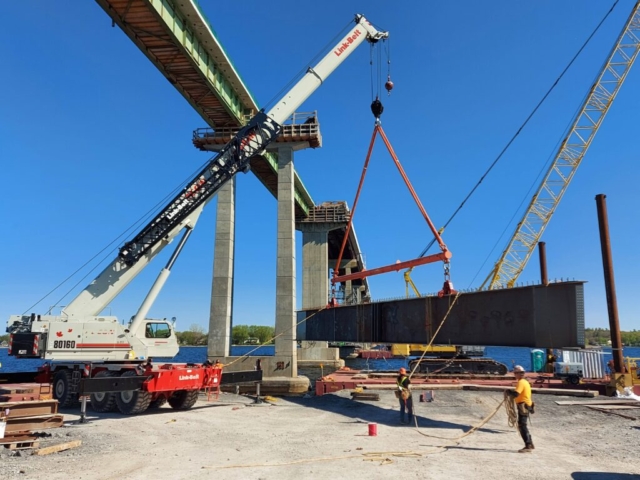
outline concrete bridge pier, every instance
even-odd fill
[[[327,221],[327,215],[317,215],[321,219],[314,221],[313,214],[309,221],[297,223],[297,227],[303,233],[302,260],[302,310],[325,307],[329,300],[329,262],[328,235],[330,231],[345,227],[347,222]],[[339,359],[339,348],[328,348],[328,342],[324,341],[310,342],[302,341],[298,353],[298,364],[307,376],[318,378],[344,365],[344,360]],[[304,322],[297,326],[297,331],[304,331],[305,327]],[[316,210],[324,208],[322,206],[318,206]],[[304,318],[298,318],[299,323]]]
[[[235,188],[236,180],[234,176],[217,194],[217,212],[214,251],[213,274],[208,337],[208,359],[226,358],[230,355],[232,319],[235,239]]]
[[[296,260],[294,186],[293,147],[288,144],[278,145],[278,181],[276,294],[275,329],[275,355],[260,357],[234,357],[230,355],[232,318],[233,288],[233,266],[235,238],[235,218],[234,185],[225,187],[219,192],[216,226],[216,239],[210,316],[208,356],[209,360],[220,359],[226,366],[227,371],[249,370],[257,368],[257,360],[260,360],[260,368],[264,371],[263,393],[305,393],[309,387],[309,378],[298,376],[298,352],[296,340]]]

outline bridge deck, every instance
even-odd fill
[[[185,0],[174,3],[169,0],[95,0],[104,10],[201,116],[211,128],[238,127],[245,124],[247,119],[258,111],[259,107],[229,59],[206,19],[193,0]],[[261,167],[253,170],[258,179],[267,187],[277,175],[277,158],[271,153],[255,160]],[[294,178],[295,190],[296,212],[304,216],[313,205],[313,201],[297,173]]]
[[[95,0],[145,55],[201,116],[208,125],[222,136],[245,124],[248,118],[259,111],[259,107],[215,35],[207,19],[194,0]],[[274,153],[267,152],[262,156],[253,157],[250,169],[273,195],[277,195],[277,158]],[[296,218],[305,218],[314,207],[314,202],[298,175],[295,171],[294,188]],[[353,251],[360,251],[354,234],[348,239]],[[319,131],[314,145],[321,146]],[[296,133],[293,129],[288,133],[293,137]],[[216,141],[216,134],[209,140]],[[334,238],[340,232],[332,232]],[[313,137],[309,131],[309,141]]]

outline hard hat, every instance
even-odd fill
[[[406,374],[406,369],[403,367],[399,369],[399,373],[402,374]]]
[[[513,369],[513,372],[524,373],[525,373],[525,369],[521,366],[519,365],[515,365]]]

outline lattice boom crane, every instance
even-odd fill
[[[523,270],[571,181],[626,77],[640,50],[640,0],[635,5],[602,70],[582,106],[569,132],[563,141],[545,177],[530,203],[515,232],[494,268],[480,288],[493,289],[503,287],[512,287]]]

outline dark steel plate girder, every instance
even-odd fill
[[[549,348],[584,347],[584,317],[583,282],[565,282],[552,284],[460,294],[449,315],[437,336],[432,338],[446,315],[454,296],[404,299],[331,308],[320,311],[310,310],[298,312],[298,323],[316,312],[313,317],[298,325],[297,340],[427,344],[432,340],[436,344],[500,346],[516,346]]]

